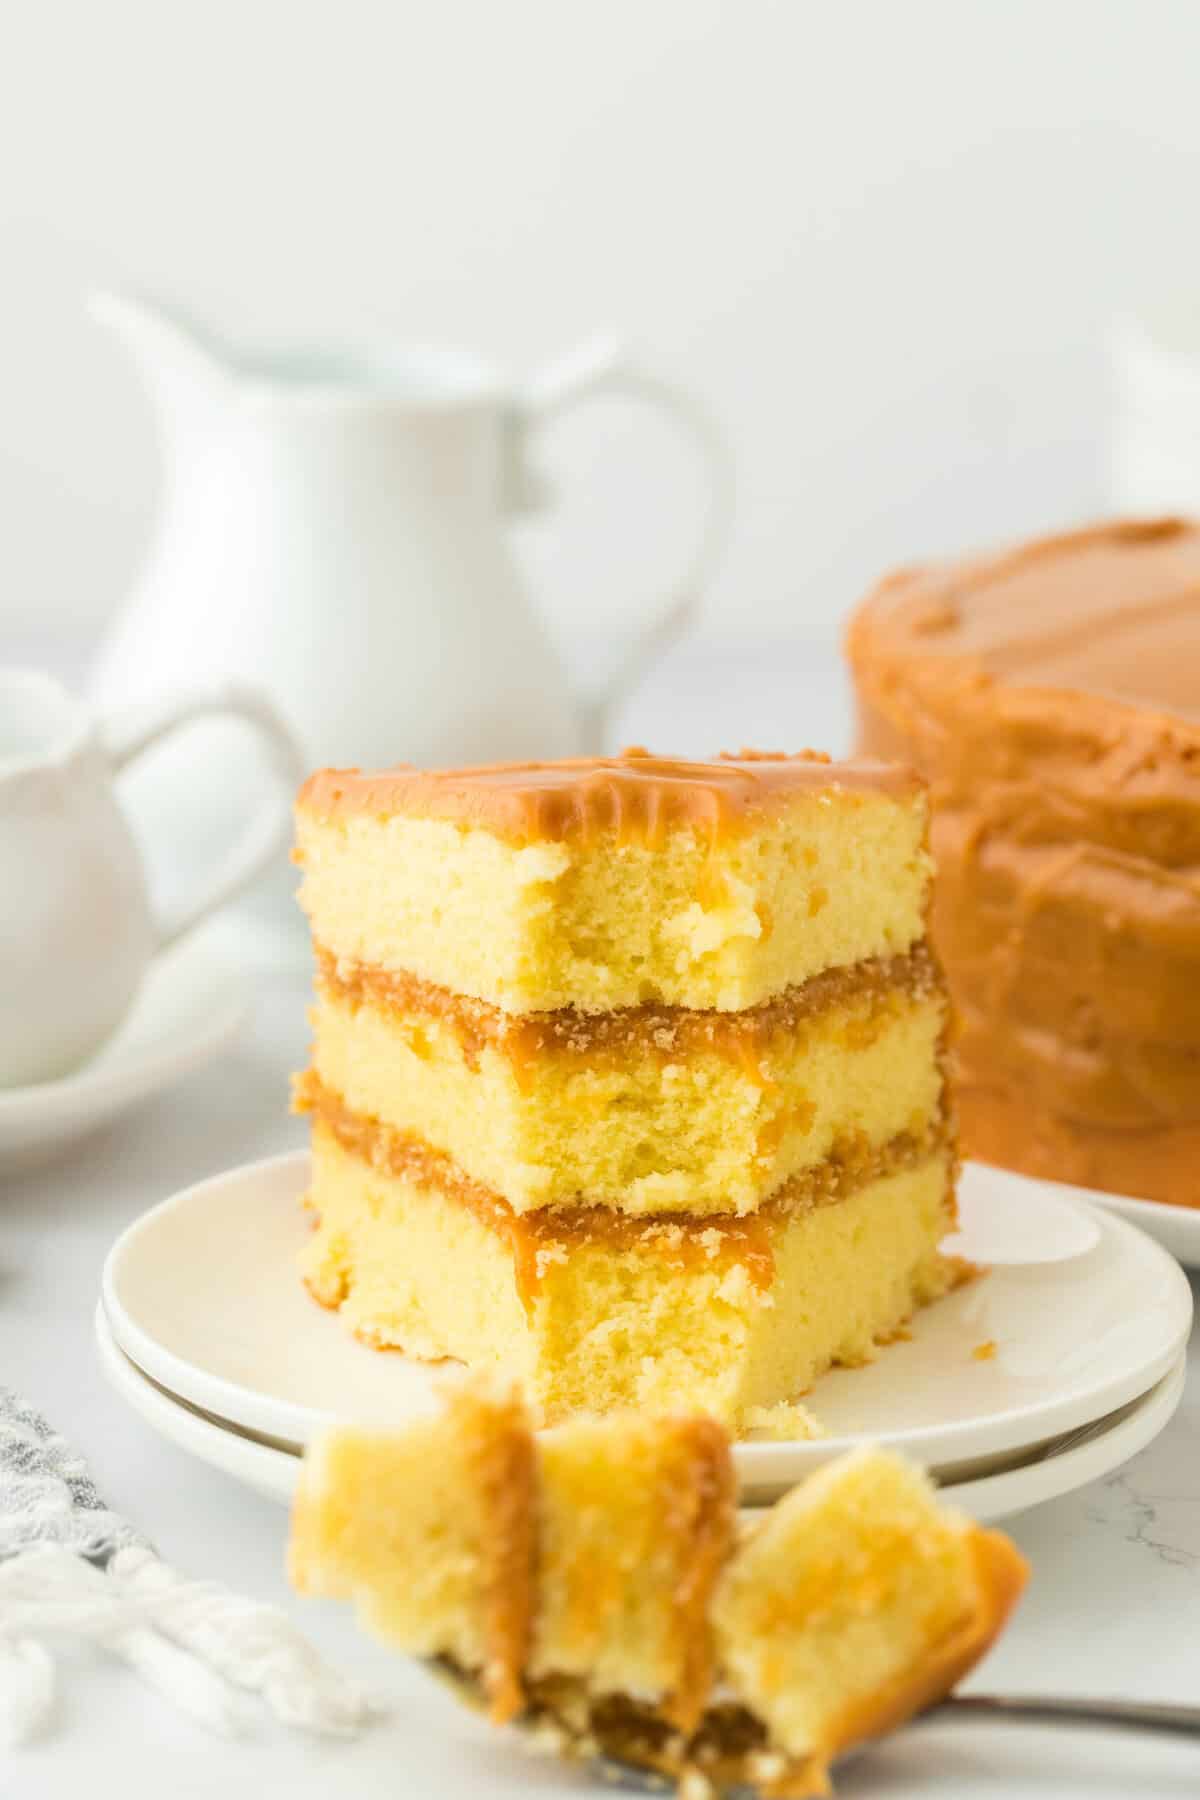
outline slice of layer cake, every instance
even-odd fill
[[[953,1152],[942,1083],[945,990],[924,936],[929,884],[925,793],[914,777],[885,765],[768,756],[673,764],[634,751],[608,761],[445,772],[321,773],[298,801],[298,852],[318,963],[314,1056],[298,1100],[313,1116],[315,1234],[304,1261],[309,1288],[368,1342],[499,1367],[521,1378],[548,1418],[630,1404],[701,1407],[728,1419],[796,1397],[832,1361],[859,1361],[954,1278],[936,1249],[953,1216]]]
[[[753,1780],[764,1794],[824,1793],[827,1765],[842,1749],[895,1726],[946,1693],[988,1649],[1024,1585],[1026,1567],[1009,1541],[938,1505],[927,1478],[894,1456],[866,1448],[827,1466],[753,1523],[736,1529],[729,1441],[712,1421],[622,1416],[564,1426],[534,1441],[526,1419],[526,1455],[512,1455],[519,1412],[512,1400],[475,1391],[452,1398],[442,1419],[392,1437],[340,1430],[310,1450],[297,1497],[290,1560],[292,1579],[303,1591],[354,1599],[364,1623],[401,1651],[434,1658],[479,1685],[497,1720],[517,1716],[569,1752],[615,1756],[684,1780],[691,1795]],[[431,1466],[440,1470],[441,1533],[429,1532]],[[497,1487],[493,1472],[509,1465],[512,1485]],[[497,1628],[496,1620],[525,1622],[521,1632]]]

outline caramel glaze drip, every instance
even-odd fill
[[[532,1310],[546,1267],[567,1252],[592,1244],[617,1252],[638,1248],[653,1252],[668,1267],[742,1264],[755,1288],[766,1293],[774,1282],[774,1236],[781,1222],[795,1213],[839,1201],[866,1183],[917,1165],[951,1144],[951,1124],[941,1114],[925,1132],[905,1132],[878,1148],[859,1136],[839,1144],[827,1160],[790,1178],[760,1210],[749,1215],[624,1214],[606,1207],[575,1204],[516,1214],[499,1193],[470,1178],[450,1157],[422,1139],[355,1112],[311,1070],[296,1078],[294,1110],[308,1113],[350,1154],[382,1172],[426,1185],[468,1207],[483,1224],[507,1241],[513,1257],[518,1292],[527,1312]]]
[[[588,846],[609,838],[658,848],[673,829],[693,829],[713,843],[750,827],[756,817],[798,795],[878,793],[910,799],[922,785],[909,770],[867,760],[833,763],[822,753],[804,751],[794,755],[748,751],[697,762],[656,757],[638,746],[613,757],[420,772],[408,765],[368,774],[356,769],[318,771],[302,787],[297,807],[327,821],[353,814],[436,818],[483,829],[517,845],[568,840]]]
[[[515,1015],[410,975],[341,959],[319,946],[316,953],[319,983],[332,998],[354,1008],[367,1003],[410,1026],[414,1017],[435,1019],[452,1029],[467,1062],[476,1069],[482,1050],[489,1045],[509,1058],[518,1082],[527,1092],[532,1085],[537,1057],[549,1054],[596,1063],[625,1061],[632,1050],[645,1050],[668,1062],[708,1049],[724,1055],[761,1088],[772,1086],[768,1063],[772,1045],[790,1043],[805,1022],[840,1007],[862,1008],[846,1021],[847,1047],[864,1048],[900,999],[923,1000],[943,990],[940,967],[924,941],[903,955],[827,970],[754,1007],[735,1012],[684,1008],[653,1003],[596,1014],[571,1009]]]
[[[959,1015],[959,1102],[967,1151],[1035,1174],[1181,1204],[1200,1203],[1200,525],[1170,519],[1119,523],[1041,541],[1005,556],[894,576],[862,605],[846,642],[858,690],[860,742],[872,753],[910,759],[931,782],[932,846],[938,870],[931,926]]]
[[[737,1481],[726,1431],[713,1419],[698,1417],[678,1421],[673,1428],[680,1453],[665,1476],[661,1502],[662,1529],[676,1553],[677,1574],[674,1597],[674,1633],[680,1674],[677,1686],[662,1705],[663,1717],[684,1732],[694,1729],[702,1714],[715,1677],[716,1662],[709,1603],[734,1543],[737,1517]]]
[[[484,1552],[485,1626],[488,1660],[482,1675],[492,1721],[503,1724],[518,1714],[525,1706],[521,1675],[532,1640],[536,1546],[536,1455],[524,1404],[514,1389],[501,1408],[494,1399],[481,1408],[468,1391],[455,1397],[458,1421],[469,1444],[476,1485],[485,1505],[490,1530]]]

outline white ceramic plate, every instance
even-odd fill
[[[0,1089],[0,1163],[29,1162],[57,1151],[213,1058],[230,1042],[244,1022],[249,1003],[244,982],[200,940],[188,939],[154,959],[131,1011],[113,1038],[80,1070],[57,1081],[19,1088]]]
[[[1115,1195],[1099,1190],[1088,1189],[1065,1183],[1052,1182],[1045,1184],[1052,1193],[1112,1212],[1144,1231],[1186,1267],[1200,1270],[1200,1204],[1195,1207],[1170,1205],[1139,1198]],[[1029,1178],[992,1168],[989,1173],[996,1181],[1024,1184]],[[1197,1198],[1200,1203],[1200,1171],[1197,1173]]]
[[[743,1490],[758,1494],[788,1485],[851,1443],[866,1438],[895,1445],[930,1465],[976,1475],[1141,1397],[1174,1366],[1187,1340],[1192,1306],[1188,1282],[1170,1255],[1121,1220],[1062,1197],[1047,1185],[972,1165],[963,1178],[961,1250],[988,1254],[990,1273],[916,1316],[910,1341],[893,1345],[867,1368],[834,1371],[820,1381],[811,1403],[831,1435],[815,1442],[743,1442],[736,1451]],[[116,1341],[135,1365],[170,1394],[242,1430],[290,1444],[305,1444],[320,1427],[340,1418],[394,1424],[432,1409],[438,1370],[395,1353],[381,1354],[356,1342],[336,1318],[313,1303],[296,1274],[296,1260],[310,1227],[298,1204],[309,1171],[303,1151],[246,1166],[192,1187],[163,1202],[126,1230],[105,1262],[102,1299]],[[996,1347],[987,1361],[973,1353],[984,1344]]]
[[[1200,1270],[1200,1209],[1166,1204],[1143,1199],[1112,1195],[1098,1191],[1067,1188],[1067,1193],[1075,1197],[1082,1197],[1137,1226],[1173,1255],[1184,1267]]]
[[[1177,1408],[1184,1388],[1185,1362],[1183,1357],[1147,1394],[1066,1439],[1057,1447],[1004,1472],[965,1482],[941,1482],[943,1495],[984,1523],[1004,1519],[1075,1490],[1123,1465],[1163,1430]],[[95,1326],[101,1362],[112,1385],[152,1427],[172,1443],[261,1494],[290,1504],[300,1469],[299,1453],[251,1436],[171,1396],[142,1373],[116,1345],[102,1306],[97,1307]]]

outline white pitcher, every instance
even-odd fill
[[[268,691],[297,735],[309,764],[380,766],[403,759],[431,766],[558,756],[601,747],[608,710],[647,659],[686,623],[724,542],[731,506],[731,474],[724,442],[689,396],[610,349],[579,353],[519,393],[469,354],[429,350],[358,354],[252,355],[235,352],[173,314],[128,296],[96,295],[92,308],[131,348],[156,399],[168,467],[164,508],[142,577],[103,646],[92,680],[93,698],[110,707],[197,677],[238,677]],[[522,592],[504,529],[507,516],[540,500],[528,472],[527,445],[543,421],[598,394],[618,393],[660,408],[695,441],[707,463],[709,496],[693,560],[603,692],[572,696],[552,644]],[[178,854],[206,853],[197,808],[226,819],[235,746],[225,728],[206,728],[164,755],[162,768],[139,772],[130,800],[161,836],[184,786],[192,809],[190,835]],[[280,873],[273,914],[286,886]]]

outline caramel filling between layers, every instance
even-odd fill
[[[514,844],[571,840],[587,846],[613,834],[617,842],[659,847],[673,828],[704,831],[714,843],[748,829],[756,817],[800,794],[820,798],[869,793],[909,800],[922,786],[908,769],[866,759],[833,764],[825,754],[805,750],[795,755],[746,750],[705,762],[658,758],[638,746],[611,758],[424,771],[406,765],[375,772],[327,769],[316,772],[302,788],[297,805],[314,816],[330,821],[351,814],[435,818],[484,829]]]
[[[634,1249],[652,1252],[668,1268],[682,1269],[704,1264],[741,1264],[756,1290],[768,1292],[775,1277],[774,1236],[780,1221],[795,1213],[837,1202],[864,1185],[918,1165],[952,1146],[950,1121],[942,1115],[923,1133],[903,1132],[878,1148],[857,1137],[842,1142],[825,1162],[791,1176],[757,1212],[746,1216],[657,1214],[629,1215],[602,1206],[566,1205],[517,1215],[501,1195],[466,1175],[450,1157],[417,1137],[355,1112],[311,1070],[296,1079],[294,1110],[310,1113],[346,1152],[384,1173],[417,1182],[470,1209],[481,1222],[506,1240],[512,1255],[518,1293],[527,1311],[531,1311],[547,1269],[565,1254],[595,1244],[617,1253]]]
[[[945,991],[941,970],[927,942],[904,954],[827,970],[754,1007],[732,1013],[650,1004],[591,1015],[569,1007],[556,1011],[516,1015],[410,975],[339,958],[322,946],[316,948],[318,979],[330,997],[356,1008],[365,1003],[405,1024],[424,1015],[452,1028],[469,1066],[476,1069],[482,1049],[489,1046],[509,1057],[518,1086],[530,1091],[536,1058],[546,1053],[592,1061],[625,1060],[633,1049],[656,1053],[665,1063],[699,1050],[714,1050],[736,1064],[760,1087],[772,1085],[764,1060],[775,1040],[791,1036],[806,1021],[840,1007],[861,1006],[864,1010],[846,1021],[847,1049],[865,1048],[899,996],[919,1001]],[[410,1032],[410,1048],[420,1055],[420,1046]]]

